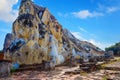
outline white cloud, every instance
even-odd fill
[[[111,13],[116,12],[114,11],[119,11],[120,10],[120,6],[116,5],[117,6],[106,6],[102,4],[100,4],[99,2],[98,7],[97,9],[102,12],[104,12],[104,14]]]
[[[85,19],[89,17],[94,17],[103,16],[103,13],[98,12],[94,11],[95,12],[91,12],[88,10],[82,10],[78,12],[73,12],[73,14],[76,18],[77,17],[81,19]]]
[[[81,27],[78,27],[80,30],[81,31],[86,33],[90,36],[95,38],[96,37],[97,37],[95,34],[91,33],[85,29]]]
[[[106,6],[102,4],[99,3],[97,8],[95,9],[97,10],[92,11],[86,10],[88,9],[84,10],[81,10],[77,12],[73,12],[72,14],[76,17],[82,19],[84,19],[96,17],[107,15],[108,13],[112,13],[116,11],[119,11],[120,10],[120,6],[116,5],[117,6]],[[93,0],[91,0],[91,1],[92,1]]]
[[[83,10],[81,11],[72,13],[77,17],[83,19],[84,19],[90,16],[92,14],[87,10]]]
[[[67,13],[64,14],[59,12],[57,13],[58,15],[59,16],[64,18],[69,16],[69,14]]]
[[[103,42],[98,41],[94,39],[85,39],[80,32],[71,32],[76,38],[83,41],[87,41],[95,45],[103,50],[107,47],[111,46],[112,44],[111,43]]]
[[[87,41],[99,47],[104,50],[105,48],[111,46],[113,44],[105,42],[100,42],[93,39],[90,39]]]
[[[108,13],[114,12],[120,10],[120,8],[116,7],[108,7],[107,10]]]
[[[81,36],[83,35],[79,32],[71,32],[76,38],[84,41],[87,40]]]
[[[88,31],[81,27],[79,27],[80,30],[84,32],[88,33]]]
[[[18,3],[18,0],[0,0],[0,19],[1,21],[10,22],[14,21],[18,14],[18,10],[14,9],[13,8],[14,5]]]

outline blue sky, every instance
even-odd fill
[[[90,42],[94,44],[103,49],[108,46],[120,41],[120,35],[119,37],[120,31],[120,0],[34,0],[35,3],[44,7],[47,7],[49,10],[56,18],[63,27],[64,28],[66,28],[71,31],[71,33],[81,40],[85,40]],[[18,9],[20,4],[20,0],[0,0],[0,34],[1,32],[0,38],[1,46],[0,44],[0,49],[4,48],[3,47],[4,39],[6,34],[12,31],[12,24],[18,15]]]

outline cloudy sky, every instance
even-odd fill
[[[44,7],[47,7],[52,14],[53,14],[63,27],[64,28],[66,28],[71,31],[73,35],[75,35],[78,39],[88,41],[94,44],[103,49],[108,46],[120,41],[120,4],[120,0],[34,0],[34,4],[35,3]],[[6,34],[11,32],[12,30],[12,24],[18,15],[18,11],[20,4],[20,0],[0,0],[0,44],[1,42],[0,49],[4,48],[3,47],[4,39]]]

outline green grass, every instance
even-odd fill
[[[108,78],[108,76],[107,75],[103,76],[103,79],[101,80],[107,80]]]

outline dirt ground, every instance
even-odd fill
[[[86,72],[78,73],[81,71],[77,68],[79,67],[74,67],[70,68],[66,67],[57,67],[55,70],[51,71],[25,71],[13,73],[11,76],[3,79],[0,79],[1,80],[120,80],[120,71],[104,70],[95,71],[90,73],[84,73]]]
[[[59,67],[56,67],[55,70],[47,71],[37,71],[33,70],[35,71],[30,70],[28,71],[24,71],[12,73],[12,75],[6,78],[0,79],[1,80],[120,80],[120,70],[111,70],[103,69],[95,71],[88,73],[84,72],[78,67],[72,67],[63,66]],[[105,66],[112,68],[113,67],[120,68],[120,61],[119,61],[112,63]]]

